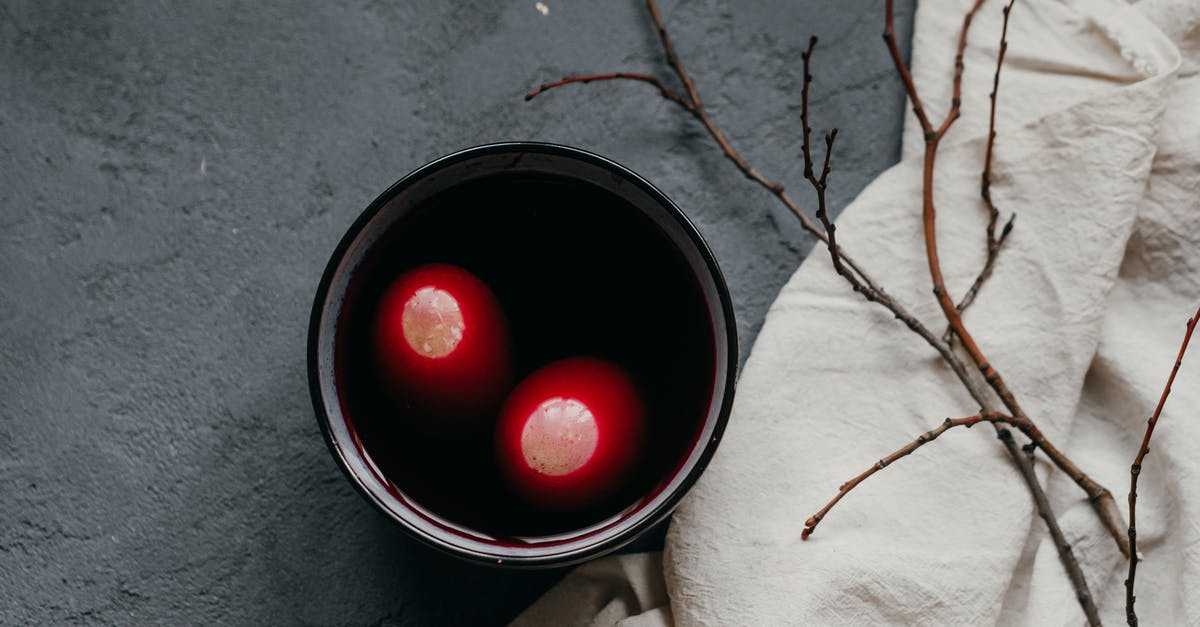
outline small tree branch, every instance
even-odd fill
[[[1007,223],[999,238],[996,237],[996,230],[999,214],[991,195],[991,176],[996,136],[996,116],[1001,72],[1008,47],[1007,37],[1010,15],[1016,0],[1010,0],[1003,10],[1003,20],[995,72],[993,78],[993,88],[990,94],[989,123],[984,165],[981,175],[981,195],[989,212],[986,236],[990,263],[985,263],[985,269],[994,262],[995,252],[1011,230],[1012,218]],[[970,305],[965,299],[964,304],[960,304],[960,311]]]
[[[626,72],[613,72],[598,74],[566,77],[560,80],[543,84],[525,95],[524,99],[528,101],[549,90],[569,84],[576,83],[584,84],[595,81],[620,80],[632,80],[648,83],[656,87],[664,98],[679,105],[689,112],[694,112],[694,105],[675,93],[656,77],[646,74]]]
[[[806,540],[814,533],[816,528],[834,506],[851,491],[869,477],[900,459],[911,454],[923,446],[935,440],[949,429],[960,426],[969,428],[982,422],[1013,424],[1020,419],[994,412],[984,412],[976,415],[955,419],[947,418],[937,427],[924,433],[894,452],[880,459],[868,469],[841,485],[832,500],[805,521],[805,527],[801,534],[801,539]]]
[[[748,177],[779,195],[784,194],[784,188],[781,184],[768,180],[743,160],[741,156],[734,150],[724,135],[709,117],[702,103],[693,80],[683,67],[659,13],[656,3],[652,0],[647,0],[647,6],[657,31],[668,63],[684,85],[689,98],[694,107],[694,113],[730,160]],[[808,221],[812,232],[817,228]],[[806,215],[802,222],[808,220]]]
[[[1033,428],[1027,419],[990,412],[984,412],[973,416],[954,419],[948,418],[939,426],[922,434],[901,448],[878,461],[869,468],[840,486],[835,497],[816,513],[805,521],[805,527],[801,534],[801,540],[807,540],[833,507],[852,490],[872,475],[934,440],[951,428],[962,426],[968,428],[983,422],[1012,425],[1023,432]],[[1091,625],[1100,625],[1098,611],[1078,562],[1074,559],[1071,547],[1060,527],[1044,491],[1033,491],[1036,509],[1046,524],[1059,552],[1060,558],[1076,591],[1077,598]],[[1017,446],[1008,430],[1002,430],[999,436],[1006,448],[1028,463],[1018,464],[1027,482],[1038,483],[1031,461]]]
[[[784,186],[767,178],[750,166],[732,146],[704,109],[693,80],[683,67],[677,55],[654,0],[647,0],[647,6],[669,64],[685,86],[687,97],[680,97],[664,86],[659,88],[660,94],[695,117],[717,143],[727,158],[748,178],[768,190],[798,219],[803,229],[829,245],[831,235],[807,215],[785,190]],[[846,278],[854,291],[862,295],[866,300],[880,304],[935,349],[962,381],[966,382],[970,376],[961,360],[930,330],[872,279],[835,241],[830,250],[838,261],[835,265],[843,268],[842,276]],[[616,78],[616,74],[626,76],[646,76],[632,73],[610,73],[570,77],[546,84],[528,93],[525,97],[527,101],[550,90],[567,85]],[[647,81],[643,78],[634,78],[657,86],[662,85],[661,80]]]
[[[1016,417],[1029,419],[998,370],[991,364],[963,323],[961,315],[946,288],[938,253],[933,178],[940,139],[957,117],[961,99],[954,98],[950,110],[936,133],[926,126],[923,177],[922,211],[927,262],[933,285],[933,292],[950,328],[959,339],[962,346],[1004,406]],[[1127,539],[1120,521],[1121,517],[1111,493],[1085,473],[1043,436],[1035,441],[1057,467],[1067,474],[1086,493],[1093,508],[1123,554],[1128,555]],[[961,57],[967,41],[966,36],[974,14],[980,7],[982,0],[977,0],[964,19],[956,53],[955,82],[960,82],[962,69]],[[920,100],[910,77],[905,84],[915,108],[921,109]],[[893,0],[886,0],[888,21],[885,27],[885,40],[893,29],[891,22]],[[910,75],[897,52],[891,55],[902,77]],[[927,120],[922,112],[918,117]]]
[[[818,36],[811,36],[806,50],[801,54],[803,77],[801,93],[802,154],[804,162],[803,176],[816,186],[816,180],[814,176],[814,165],[811,156],[811,127],[809,123],[808,109],[809,103],[809,88],[813,79],[810,66],[812,55],[818,42]]]
[[[801,94],[802,154],[804,162],[803,174],[810,183],[816,193],[818,205],[815,215],[827,234],[827,245],[835,271],[848,280],[856,291],[862,291],[862,286],[855,276],[846,272],[841,260],[841,255],[836,242],[836,226],[828,217],[826,203],[827,180],[831,170],[830,162],[834,143],[838,132],[835,127],[826,136],[826,151],[820,175],[815,172],[811,148],[811,127],[809,119],[809,86],[813,79],[810,69],[812,55],[818,41],[815,35],[810,39],[807,50],[802,53],[803,71],[804,76]]]
[[[957,311],[961,314],[973,303],[984,283],[990,278],[1000,251],[1011,232],[1015,221],[1015,214],[1012,214],[1006,222],[999,237],[988,246],[988,250],[984,265],[970,287],[956,306]],[[942,340],[949,341],[953,336],[953,329],[948,326]],[[993,231],[992,224],[988,228]]]
[[[1101,625],[1098,608],[1092,595],[1078,560],[1074,557],[1073,550],[1059,524],[1044,490],[1031,491],[1036,509],[1045,524],[1057,551],[1060,561],[1067,573],[1075,592],[1077,600],[1090,626],[1097,627]],[[1022,455],[1028,463],[1017,464],[1027,484],[1038,484],[1032,461],[1034,447],[1030,444],[1018,451],[1017,445],[1013,440],[1010,432],[1006,431],[999,436],[1010,451],[1010,455]]]
[[[674,99],[660,89],[660,93],[693,115],[714,139],[727,157],[744,175],[769,191],[796,216],[804,230],[826,243],[835,265],[854,290],[867,300],[881,305],[934,348],[980,406],[982,412],[993,412],[984,387],[973,377],[957,354],[871,278],[838,244],[833,234],[832,224],[823,210],[818,218],[824,228],[819,227],[784,190],[783,186],[767,178],[750,166],[734,149],[706,112],[693,81],[683,68],[653,0],[647,0],[647,6],[660,38],[668,62],[686,88],[687,96]],[[1013,440],[1011,432],[1000,422],[992,422],[998,436],[1017,465],[1039,507],[1040,512],[1054,535],[1057,525],[1043,491],[1034,474],[1032,463]],[[914,110],[922,124],[927,141],[937,138],[922,107],[910,74],[903,63],[894,36],[892,0],[886,2],[887,22],[884,38],[914,104]],[[818,179],[818,205],[822,203],[823,189],[829,171],[830,151],[836,134],[832,132],[826,137],[827,151],[821,175]],[[1078,567],[1064,542],[1060,545],[1060,558],[1077,572]],[[530,93],[530,98],[556,86],[585,81],[565,79],[542,89]],[[1081,599],[1091,599],[1086,590],[1076,587]],[[956,72],[957,89],[961,89],[961,66]],[[965,45],[965,32],[960,38],[960,55]],[[927,164],[927,175],[932,176],[932,162]],[[931,186],[931,178],[926,178],[926,189]],[[806,84],[811,81],[806,67]],[[811,168],[811,148],[807,157]],[[1028,418],[1021,414],[1020,418],[1028,423]],[[807,113],[805,109],[804,116],[807,128]],[[979,1],[971,13],[978,9]]]
[[[978,275],[956,307],[960,315],[973,303],[984,283],[990,278],[1001,248],[1012,230],[1015,214],[1010,217],[997,238],[996,231],[999,214],[991,195],[991,173],[996,135],[995,124],[1001,71],[1008,45],[1007,35],[1010,13],[1016,0],[1011,0],[1003,9],[1003,21],[995,71],[993,78],[993,88],[990,94],[989,124],[983,170],[981,174],[981,195],[988,212],[985,247],[986,253],[985,261]],[[954,339],[953,329],[948,326],[943,336],[943,340],[949,343]]]
[[[998,372],[989,362],[963,323],[961,314],[946,288],[938,252],[934,192],[934,175],[939,142],[959,116],[961,108],[961,79],[964,68],[963,57],[971,23],[983,0],[977,0],[964,16],[956,48],[951,105],[939,127],[934,131],[925,113],[911,75],[895,45],[893,18],[893,0],[886,0],[884,38],[922,126],[925,144],[922,189],[922,216],[927,262],[935,297],[950,327],[989,385],[1012,414],[1030,427],[1028,434],[1049,457],[1087,492],[1097,513],[1113,535],[1119,547],[1123,546],[1111,494],[1076,467],[1073,463],[1037,431]],[[1048,508],[1048,502],[1029,461],[1015,446],[1005,444],[1039,506],[1039,512],[1048,523],[1053,535],[1057,530],[1056,548],[1072,582],[1081,608],[1091,624],[1099,624],[1098,611],[1071,549]],[[1011,436],[1001,432],[999,423],[994,423],[1002,441]],[[1045,501],[1047,509],[1040,507]]]
[[[935,135],[934,142],[939,141],[960,116],[961,104],[961,93],[962,77],[964,69],[964,57],[968,33],[974,17],[981,7],[985,0],[975,0],[974,4],[964,16],[955,54],[951,105]]]
[[[913,111],[917,118],[923,132],[927,139],[933,132],[932,126],[927,116],[910,72],[899,49],[894,30],[894,4],[891,0],[885,3],[885,29],[882,35],[896,69],[905,86],[906,92],[912,104]]]
[[[1155,409],[1148,421],[1142,442],[1131,467],[1130,491],[1128,496],[1129,514],[1128,538],[1130,546],[1128,575],[1125,581],[1126,593],[1126,616],[1129,627],[1137,627],[1138,621],[1134,607],[1136,598],[1134,593],[1137,564],[1139,560],[1137,549],[1136,516],[1137,485],[1143,461],[1149,452],[1149,443],[1166,401],[1171,392],[1173,382],[1178,372],[1192,335],[1200,318],[1200,308],[1188,321],[1185,333],[1175,361]]]

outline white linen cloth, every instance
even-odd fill
[[[518,618],[516,625],[1081,624],[1084,616],[1025,486],[990,427],[954,431],[864,482],[832,510],[809,541],[799,540],[804,521],[832,497],[840,484],[948,416],[968,416],[979,409],[929,346],[880,308],[851,292],[833,270],[826,250],[816,248],[776,298],[743,373],[726,435],[712,464],[675,514],[659,572],[656,554],[618,556],[583,566]],[[992,194],[1003,215],[1019,214],[992,278],[965,317],[968,327],[1043,432],[1125,505],[1130,464],[1178,349],[1186,320],[1200,303],[1200,5],[1193,0],[1019,0],[1010,20],[1008,54],[1002,75]],[[1200,348],[1179,373],[1140,480],[1138,606],[1144,625],[1200,623],[1200,389]],[[938,234],[943,268],[951,295],[961,297],[983,261],[985,214],[978,188],[1003,1],[988,0],[971,28],[963,87],[963,116],[945,139],[937,163]],[[839,217],[838,239],[882,285],[934,330],[945,326],[934,300],[921,241],[921,135],[910,113],[901,162],[879,177]],[[1039,471],[1107,623],[1123,624],[1125,561],[1074,483],[1039,457]],[[939,120],[949,102],[954,43],[969,0],[922,0],[916,16],[912,70],[931,118]]]

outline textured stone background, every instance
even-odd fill
[[[419,547],[358,497],[332,463],[314,422],[305,380],[305,330],[312,294],[328,255],[344,229],[372,198],[408,170],[451,150],[495,140],[536,139],[574,144],[610,156],[649,177],[686,208],[717,252],[735,294],[745,357],[770,300],[812,245],[770,196],[746,183],[719,154],[699,126],[637,84],[576,87],[524,105],[520,97],[532,84],[570,72],[619,68],[667,73],[639,1],[545,1],[547,16],[531,0],[250,2],[0,0],[0,624],[490,624],[504,622],[560,576],[559,572],[508,573],[460,564]],[[897,157],[903,99],[880,40],[882,2],[864,0],[664,1],[664,14],[713,114],[751,163],[801,191],[799,145],[800,53],[810,33],[822,35],[813,103],[818,124],[843,127],[831,197],[837,209]],[[638,544],[647,548],[661,542],[661,528]]]

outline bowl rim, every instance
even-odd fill
[[[718,448],[731,412],[739,366],[739,341],[734,309],[728,286],[714,254],[695,225],[675,202],[643,177],[617,162],[585,150],[560,144],[529,141],[507,141],[469,147],[437,158],[403,176],[375,198],[359,215],[343,234],[325,266],[314,297],[307,333],[307,370],[310,395],[317,421],[328,449],[349,481],[366,500],[405,530],[409,536],[438,551],[470,562],[493,566],[521,568],[554,568],[576,564],[614,551],[628,544],[667,517],[700,477]],[[330,428],[333,417],[327,412],[319,363],[320,333],[325,323],[323,315],[332,283],[350,247],[370,221],[396,196],[418,181],[451,165],[474,158],[505,153],[521,154],[535,153],[579,160],[598,167],[638,187],[674,218],[703,261],[715,287],[724,321],[726,341],[725,379],[720,410],[704,419],[716,421],[694,465],[686,470],[675,490],[649,512],[639,514],[640,518],[613,536],[582,547],[550,555],[506,556],[502,559],[450,544],[441,538],[430,536],[390,510],[352,469]],[[412,508],[401,500],[403,508]],[[701,445],[698,439],[692,450]]]

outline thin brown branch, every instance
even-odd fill
[[[922,197],[922,216],[927,262],[935,296],[948,324],[989,385],[1012,415],[1031,426],[1027,434],[1055,463],[1084,489],[1097,513],[1121,548],[1124,544],[1117,523],[1116,508],[1110,493],[1080,470],[1038,431],[1021,407],[999,373],[988,361],[963,323],[961,314],[946,288],[938,252],[934,195],[934,175],[939,142],[959,116],[961,108],[961,79],[964,67],[963,60],[969,29],[975,14],[982,5],[982,0],[977,0],[964,17],[956,49],[951,106],[938,129],[933,131],[924,112],[918,92],[909,72],[895,46],[892,6],[895,0],[886,0],[885,39],[897,70],[902,79],[924,131],[925,152],[923,164]],[[1055,538],[1059,556],[1075,588],[1077,599],[1091,624],[1099,624],[1098,612],[1069,544],[1056,541],[1062,534],[1028,460],[1014,445],[1006,441],[1009,437],[998,423],[993,423],[1034,496],[1040,514]]]
[[[803,77],[801,93],[802,154],[804,163],[803,176],[815,185],[813,161],[811,157],[811,127],[809,123],[808,109],[809,103],[809,88],[813,79],[810,66],[812,55],[818,42],[818,36],[811,36],[806,51],[801,53]]]
[[[890,311],[909,328],[926,340],[943,358],[965,376],[965,368],[944,343],[939,342],[929,329],[908,312],[902,305],[895,301],[848,255],[836,245],[832,230],[819,229],[786,192],[782,185],[768,179],[753,168],[738,154],[709,116],[703,105],[693,79],[683,67],[654,0],[647,0],[647,7],[658,33],[667,61],[684,85],[694,108],[692,112],[718,144],[726,156],[747,177],[770,191],[798,218],[803,228],[826,243],[834,257],[853,270],[853,274],[843,270],[841,274],[849,280],[853,289],[869,301],[879,303]],[[815,39],[810,42],[810,47],[816,44]],[[810,81],[806,71],[806,83]],[[831,148],[832,137],[828,141]]]
[[[1130,546],[1130,551],[1128,575],[1125,581],[1126,593],[1126,616],[1129,627],[1137,627],[1138,621],[1134,607],[1136,598],[1134,592],[1137,563],[1139,559],[1137,552],[1136,515],[1137,485],[1143,462],[1149,451],[1149,443],[1166,401],[1171,392],[1173,382],[1178,372],[1192,335],[1200,318],[1200,307],[1197,312],[1188,320],[1185,333],[1175,361],[1153,414],[1149,418],[1142,442],[1131,467],[1130,491],[1128,496],[1129,516],[1128,538]]]
[[[813,79],[810,69],[812,55],[818,41],[818,37],[814,36],[810,38],[807,50],[802,53],[803,71],[803,82],[801,94],[802,152],[804,164],[803,174],[813,187],[817,197],[818,205],[815,215],[825,230],[828,238],[827,245],[835,271],[849,281],[856,291],[861,291],[861,284],[854,275],[847,273],[841,261],[841,256],[836,241],[836,225],[828,218],[826,198],[827,181],[831,170],[830,164],[833,147],[837,134],[837,128],[832,129],[826,136],[826,151],[820,175],[815,172],[811,148],[811,128],[809,116],[809,86]]]
[[[999,237],[989,245],[985,262],[979,273],[956,307],[960,315],[973,303],[983,285],[991,276],[1000,251],[1012,230],[1016,214],[1012,214],[1002,229]],[[948,326],[942,340],[949,341],[953,336],[953,329]]]
[[[653,0],[647,0],[647,5],[660,37],[668,62],[685,86],[692,109],[682,105],[684,98],[675,101],[696,118],[719,145],[726,157],[747,177],[768,190],[796,216],[804,230],[825,242],[833,256],[841,261],[849,271],[842,273],[853,289],[869,301],[879,303],[937,351],[985,413],[992,410],[984,389],[968,371],[962,360],[942,341],[872,279],[834,240],[832,247],[829,234],[806,215],[780,184],[772,181],[748,165],[731,145],[706,112],[700,100],[694,82],[682,67]],[[1038,511],[1052,528],[1050,533],[1062,536],[1042,489],[1032,471],[1032,465],[1013,440],[1011,432],[999,423],[993,423],[1001,440],[1020,469],[1038,505]],[[887,26],[884,37],[901,76],[904,80],[927,139],[934,136],[910,75],[901,58],[894,36],[892,2],[887,2]],[[1065,553],[1060,545],[1060,556],[1065,563],[1074,561],[1067,546]],[[832,132],[827,138],[827,147],[832,143],[834,136]],[[1084,593],[1080,598],[1091,598]],[[826,153],[826,170],[829,157]]]
[[[932,126],[927,116],[910,72],[900,52],[894,30],[894,4],[891,0],[885,3],[885,29],[883,36],[894,65],[905,86],[907,94],[912,104],[913,111],[917,118],[924,134],[928,138],[933,132]]]
[[[955,419],[947,418],[939,426],[922,434],[896,451],[878,461],[869,468],[840,486],[837,493],[830,502],[805,521],[805,527],[801,534],[801,540],[807,540],[834,506],[852,490],[872,475],[936,439],[951,428],[962,426],[968,428],[985,421],[995,425],[1008,424],[1024,432],[1032,427],[1027,419],[990,412],[983,412],[977,415]],[[1078,599],[1091,625],[1100,625],[1100,619],[1085,578],[1057,521],[1044,491],[1033,492],[1038,512],[1046,523],[1077,594]],[[1027,481],[1037,483],[1031,461],[1017,446],[1008,430],[1003,430],[1001,438],[1007,448],[1027,462],[1019,465]]]
[[[973,303],[984,283],[990,278],[1001,248],[1012,230],[1015,214],[1009,217],[998,238],[996,232],[999,213],[991,195],[991,173],[996,135],[995,124],[1001,71],[1008,45],[1007,34],[1011,9],[1017,0],[1011,0],[1003,9],[1003,19],[995,72],[993,76],[993,87],[989,96],[990,100],[989,121],[984,163],[981,175],[981,195],[988,212],[985,247],[986,253],[985,262],[973,283],[956,306],[957,311],[961,314]],[[950,343],[954,338],[953,329],[948,326],[943,336],[943,341]]]
[[[801,535],[801,540],[807,540],[815,530],[817,526],[837,503],[862,482],[874,474],[936,439],[949,429],[960,426],[969,428],[981,422],[1012,424],[1019,419],[994,412],[986,412],[967,417],[953,419],[947,418],[937,427],[922,434],[904,446],[879,460],[869,468],[840,486],[836,495],[815,514],[807,519]]]
[[[1075,592],[1077,600],[1090,626],[1101,626],[1098,608],[1088,586],[1086,579],[1070,544],[1060,526],[1044,491],[1039,489],[1031,492],[1035,502],[1036,509],[1047,528],[1056,548],[1060,561],[1067,573]],[[1010,432],[1006,431],[1000,437],[1012,456],[1019,456],[1027,463],[1019,463],[1018,467],[1028,485],[1039,485],[1032,461],[1034,450],[1030,444],[1018,450],[1018,445],[1014,442]]]
[[[560,80],[543,84],[525,95],[524,99],[528,101],[549,90],[566,85],[576,83],[584,84],[595,81],[620,80],[630,80],[648,83],[656,87],[664,98],[679,105],[690,112],[694,110],[693,104],[685,100],[670,89],[656,77],[646,74],[626,72],[614,72],[589,75],[567,77]]]
[[[1003,20],[995,72],[993,76],[993,88],[990,93],[989,124],[984,165],[981,175],[981,195],[987,207],[989,214],[986,236],[989,254],[989,260],[994,259],[995,254],[993,250],[997,249],[1009,232],[1012,222],[1012,218],[998,239],[995,232],[999,216],[999,212],[994,203],[991,194],[991,175],[996,135],[996,116],[1001,72],[1008,47],[1007,37],[1010,15],[1016,0],[1010,0],[1003,10]],[[960,311],[966,307],[961,305]]]
[[[782,185],[767,178],[750,166],[732,146],[704,109],[693,80],[683,68],[653,0],[647,0],[647,6],[660,38],[667,61],[685,86],[687,98],[676,95],[668,89],[659,91],[666,99],[679,105],[695,117],[717,143],[727,158],[748,178],[771,192],[799,221],[803,229],[828,245],[830,241],[829,234],[808,216],[786,191]],[[961,360],[922,323],[872,279],[842,248],[838,247],[835,240],[831,250],[844,268],[852,271],[842,273],[850,282],[852,289],[869,301],[882,305],[907,327],[925,340],[946,362],[961,380],[969,387],[969,374]],[[543,85],[526,96],[526,101],[556,87],[593,80],[604,80],[608,74],[594,74],[585,76],[571,77]],[[659,86],[662,82],[656,80],[652,83]]]
[[[926,131],[923,170],[922,212],[927,260],[935,297],[950,327],[959,339],[964,349],[1002,403],[1014,416],[1029,419],[1000,374],[985,356],[973,337],[964,326],[961,315],[946,288],[939,259],[936,235],[936,210],[934,200],[934,174],[938,147],[941,138],[957,116],[957,107],[952,101],[952,107],[938,132]],[[1086,474],[1039,432],[1035,441],[1056,466],[1068,475],[1086,494],[1094,510],[1124,555],[1128,555],[1128,544],[1120,521],[1121,515],[1110,492]],[[956,59],[960,59],[967,40],[966,35],[974,12],[980,7],[977,1],[963,22],[963,30],[959,38]],[[915,103],[921,102],[910,79],[904,82],[910,98]],[[893,54],[893,59],[902,78],[909,74],[898,54]],[[962,71],[961,63],[956,62],[956,82]],[[893,0],[887,0],[889,19]],[[890,32],[892,28],[890,21],[885,28],[885,33]]]
[[[734,150],[724,135],[709,117],[702,103],[693,80],[683,67],[659,13],[657,6],[653,0],[647,0],[647,6],[659,36],[668,63],[684,85],[690,100],[694,106],[694,113],[721,148],[725,155],[748,177],[779,195],[784,194],[784,188],[781,184],[771,181],[763,176],[743,160],[741,156]],[[807,221],[811,224],[806,215],[802,221]],[[817,228],[812,224],[812,231]],[[799,215],[805,215],[800,210]]]
[[[823,165],[822,174],[819,180],[820,186],[824,189],[827,183],[828,176],[831,170],[830,164],[833,145],[838,133],[838,129],[834,127],[825,135],[826,147],[826,151]]]
[[[1077,598],[1085,614],[1092,624],[1099,624],[1098,613],[1081,569],[1059,525],[1044,491],[1038,482],[1031,459],[1020,450],[1009,431],[997,421],[991,421],[1000,439],[1018,467],[1033,496],[1037,510],[1047,525],[1058,550],[1061,560],[1076,591]],[[811,126],[808,115],[808,88],[812,81],[810,63],[817,39],[812,37],[807,50],[802,54],[804,78],[802,90],[802,111],[804,174],[817,192],[818,202],[817,216],[829,236],[826,242],[834,262],[835,269],[850,282],[855,291],[866,294],[852,274],[843,271],[838,262],[840,252],[836,243],[834,226],[825,213],[825,192],[833,141],[836,136],[836,129],[826,136],[827,149],[820,177],[815,175],[811,150]],[[942,353],[946,360],[975,399],[985,408],[984,415],[999,415],[988,411],[984,395],[956,358]],[[1028,418],[1023,418],[1014,424],[1026,434],[1039,440],[1045,440]],[[956,84],[961,80],[961,56],[965,41],[965,29],[970,23],[969,16],[964,22],[964,33],[960,38],[959,58],[956,71]],[[958,115],[956,110],[947,116],[947,126]],[[946,344],[931,343],[940,351]],[[977,2],[972,11],[977,11],[982,2]]]
[[[951,106],[936,133],[935,141],[940,140],[945,134],[953,123],[960,117],[961,103],[961,87],[964,68],[964,56],[967,40],[967,35],[974,17],[982,5],[984,0],[976,0],[971,9],[965,14],[961,28],[954,61],[954,69]]]

